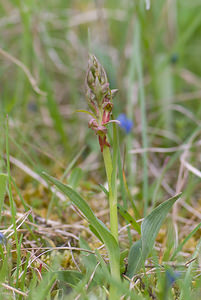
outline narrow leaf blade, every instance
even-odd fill
[[[0,176],[0,216],[1,214],[1,213],[4,201],[5,193],[6,193],[7,179],[8,178],[7,174],[5,174],[1,173]]]
[[[160,228],[166,217],[171,208],[178,198],[180,198],[181,194],[182,193],[180,193],[162,203],[158,206],[146,217],[142,223],[141,227],[142,237],[141,236],[142,242],[142,253],[143,259],[146,259],[150,252],[153,247],[156,237],[160,229]]]
[[[141,233],[141,229],[140,226],[132,216],[119,204],[118,205],[118,210],[121,215],[127,222],[131,224],[136,231],[140,234]]]
[[[106,226],[96,217],[86,201],[75,191],[70,187],[57,180],[57,179],[43,172],[43,174],[44,178],[45,178],[51,182],[56,185],[56,187],[68,197],[74,205],[78,207],[83,214],[91,225],[92,225],[100,236],[107,248],[109,256],[109,258],[118,261],[120,260],[120,253],[119,248],[117,242],[114,237]]]
[[[199,230],[201,226],[201,221],[187,236],[179,245],[175,250],[170,259],[172,261],[182,249],[183,247],[194,234]]]
[[[133,244],[129,252],[128,261],[128,267],[126,275],[131,279],[140,269],[153,248],[156,237],[159,231],[162,224],[171,208],[176,201],[182,195],[180,193],[169,199],[161,204],[152,211],[143,221],[141,227],[141,239]]]
[[[73,287],[75,287],[83,278],[84,277],[82,273],[81,273],[76,270],[63,270],[55,272],[56,276],[57,276],[58,280],[62,281],[68,284]]]
[[[126,275],[130,278],[132,278],[137,272],[141,267],[142,265],[142,243],[141,239],[139,240],[133,244],[129,252],[128,261],[128,265]]]

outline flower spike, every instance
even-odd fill
[[[89,127],[98,135],[101,152],[103,152],[104,146],[111,147],[107,140],[107,130],[106,126],[110,121],[113,105],[111,101],[116,94],[118,90],[116,89],[112,90],[109,88],[109,84],[108,80],[107,75],[103,67],[98,60],[94,55],[89,55],[88,68],[86,76],[86,96],[88,103],[89,107],[94,114],[96,118],[89,121]]]

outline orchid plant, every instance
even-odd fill
[[[86,201],[71,187],[44,173],[43,174],[45,179],[50,181],[57,186],[58,189],[62,191],[81,212],[84,217],[88,222],[91,230],[101,242],[105,244],[108,254],[110,270],[109,277],[107,276],[108,271],[98,251],[96,251],[96,256],[99,260],[101,267],[105,270],[104,274],[108,280],[109,290],[109,299],[113,300],[120,299],[121,295],[128,296],[133,299],[132,295],[129,291],[127,282],[124,277],[132,278],[140,269],[144,264],[153,247],[155,239],[164,220],[172,206],[180,196],[179,194],[162,203],[152,211],[149,215],[144,218],[140,228],[135,219],[128,214],[128,212],[123,212],[122,216],[129,222],[140,235],[140,239],[133,244],[130,250],[120,252],[118,229],[117,198],[117,166],[121,160],[120,153],[118,150],[118,137],[117,133],[116,122],[119,122],[126,132],[129,133],[132,126],[131,122],[126,119],[124,115],[119,121],[112,121],[113,99],[117,92],[116,89],[110,89],[108,79],[105,70],[98,60],[93,54],[89,56],[88,68],[86,76],[86,96],[90,110],[89,114],[93,117],[89,122],[89,127],[95,132],[98,137],[101,152],[103,157],[108,183],[109,190],[104,193],[109,197],[110,217],[110,230],[97,218]],[[111,146],[107,136],[108,130],[107,125],[113,123],[113,134]],[[129,252],[128,257],[127,271],[123,268],[125,255]],[[123,279],[121,270],[125,272]],[[80,280],[80,273],[77,279]],[[76,276],[74,271],[73,276]]]
[[[117,207],[117,202],[116,189],[115,182],[112,183],[112,176],[116,176],[116,171],[113,167],[110,150],[110,145],[107,139],[107,125],[112,122],[111,117],[113,105],[112,101],[118,90],[116,89],[110,90],[109,84],[107,76],[105,71],[103,67],[98,60],[94,55],[89,55],[88,70],[86,76],[86,96],[88,103],[89,107],[92,112],[94,117],[89,122],[89,126],[98,136],[101,151],[103,154],[109,189],[110,220],[111,231],[116,240],[118,241],[118,230]],[[115,132],[115,124],[114,127]]]

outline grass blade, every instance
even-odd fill
[[[96,217],[91,209],[85,200],[75,191],[70,187],[62,183],[44,172],[43,173],[44,178],[56,185],[56,187],[68,197],[74,205],[80,209],[80,210],[84,215],[88,221],[93,226],[100,236],[101,238],[104,242],[107,248],[110,259],[111,260],[116,260],[119,264],[120,257],[119,248],[117,243],[115,239],[107,227]]]
[[[118,205],[118,210],[119,212],[126,221],[133,226],[133,227],[140,235],[141,231],[140,226],[132,216],[126,211],[124,207],[122,207],[119,203]]]
[[[8,177],[7,175],[2,173],[1,175],[0,173],[0,220],[1,218],[3,205],[4,203],[4,199],[6,192],[7,181]]]
[[[161,226],[169,211],[178,198],[180,198],[181,194],[181,192],[173,197],[166,201],[162,203],[158,206],[146,217],[142,223],[141,229],[142,235],[142,255],[144,259],[148,256],[154,244],[154,242]]]
[[[183,247],[194,234],[199,230],[201,226],[201,221],[190,233],[182,242],[183,243],[180,243],[178,247],[177,247],[172,255],[171,259],[169,260],[174,260],[174,259],[177,255],[182,249]]]

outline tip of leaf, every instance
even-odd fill
[[[4,173],[0,173],[0,176],[7,177],[8,177],[8,175]]]

